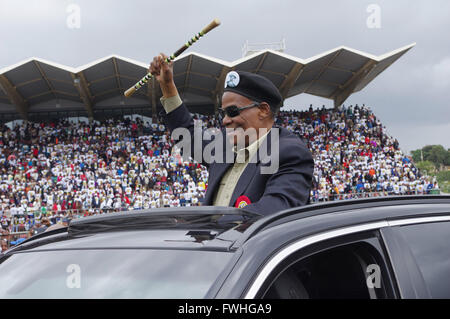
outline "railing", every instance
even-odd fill
[[[440,194],[440,189],[432,189],[430,190],[425,190],[420,192],[416,190],[417,191],[410,191],[405,193],[399,192],[390,191],[374,192],[357,192],[337,194],[328,194],[325,196],[318,194],[315,196],[311,196],[311,203],[323,202],[327,201],[344,200],[364,198],[383,197],[390,196],[413,195],[421,195],[436,194]]]
[[[284,52],[286,48],[286,43],[285,39],[281,39],[283,40],[279,42],[265,43],[251,43],[247,40],[244,45],[242,49],[242,57],[248,56],[250,54],[268,49],[281,52]]]

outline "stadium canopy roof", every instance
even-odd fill
[[[285,99],[302,93],[306,93],[334,100],[336,106],[341,104],[353,93],[361,90],[416,44],[412,44],[380,56],[373,55],[342,46],[307,59],[298,58],[277,51],[265,50],[231,62],[221,60],[193,52],[181,56],[174,61],[174,74],[175,82],[186,104],[200,113],[209,109],[209,113],[217,107],[222,93],[226,74],[232,70],[242,70],[257,73],[267,77],[278,87]],[[30,113],[57,111],[82,110],[90,117],[95,117],[96,110],[108,108],[127,108],[140,107],[149,109],[151,114],[155,114],[161,93],[159,87],[154,81],[139,90],[129,99],[123,97],[123,92],[134,84],[147,72],[148,64],[115,55],[112,55],[77,68],[65,66],[38,58],[32,58],[0,70],[0,113],[14,113],[19,117],[26,119]]]

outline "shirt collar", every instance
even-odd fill
[[[246,147],[242,149],[238,150],[236,150],[236,146],[233,147],[234,152],[237,154],[236,159],[237,164],[242,162],[242,160],[237,160],[242,158],[242,156],[245,156],[245,162],[246,162],[254,156],[270,131],[270,128],[265,134],[261,136],[255,141]]]

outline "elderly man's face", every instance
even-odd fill
[[[257,107],[253,107],[241,111],[240,114],[234,117],[225,116],[222,121],[223,126],[228,129],[234,129],[227,135],[229,140],[232,145],[241,145],[245,144],[246,146],[253,142],[257,137],[253,134],[258,132],[259,128],[265,127],[263,122],[260,118],[260,109]],[[227,92],[223,93],[222,102],[222,110],[230,106],[234,105],[238,107],[244,107],[252,104],[254,101],[233,92]]]

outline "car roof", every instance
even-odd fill
[[[70,222],[69,226],[51,231],[38,234],[9,250],[8,253],[28,251],[40,251],[78,249],[141,249],[145,248],[160,249],[174,249],[228,251],[236,239],[216,239],[217,235],[233,228],[239,229],[241,225],[253,222],[262,216],[241,209],[226,207],[184,207],[182,208],[171,208],[144,210],[105,214],[77,219]],[[224,217],[228,220],[217,220]]]
[[[95,233],[87,235],[73,237],[67,231],[63,233],[55,234],[35,240],[29,241],[18,246],[16,252],[21,251],[35,252],[40,251],[67,250],[94,249],[100,250],[105,249],[157,249],[178,250],[176,249],[189,250],[220,251],[227,251],[234,242],[219,240],[210,240],[209,238],[214,238],[214,231],[206,231],[202,234],[192,236],[188,234],[192,231],[184,230],[176,230],[165,229],[161,230],[129,230]]]
[[[309,205],[291,209],[267,216],[261,216],[242,209],[227,207],[189,207],[156,209],[107,214],[73,220],[68,227],[37,235],[9,250],[8,253],[23,251],[81,249],[109,249],[113,248],[140,249],[144,248],[161,249],[184,249],[226,251],[235,250],[258,233],[294,221],[300,232],[304,234],[326,230],[334,227],[372,222],[387,219],[450,214],[450,196],[431,195],[429,196],[399,196],[339,201]]]

